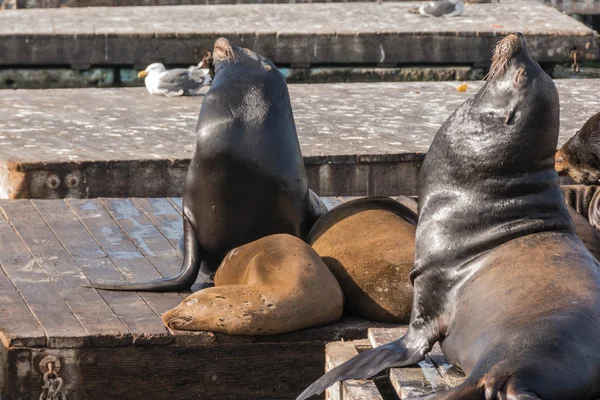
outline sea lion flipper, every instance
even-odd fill
[[[367,379],[375,375],[386,368],[395,367],[400,367],[417,363],[424,358],[421,349],[412,348],[407,345],[409,333],[402,338],[382,346],[361,353],[343,364],[336,367],[329,371],[311,385],[303,392],[298,396],[296,400],[303,400],[323,392],[332,385],[337,382],[349,379]]]
[[[600,231],[600,190],[596,190],[589,204],[588,209],[588,219],[590,223],[596,230]]]
[[[328,212],[328,208],[319,196],[313,191],[309,188],[309,209],[311,225],[321,216]]]
[[[116,283],[93,283],[84,286],[104,290],[127,291],[166,292],[182,291],[190,289],[195,282],[200,270],[202,259],[202,250],[200,244],[197,239],[192,226],[188,219],[184,217],[184,258],[181,271],[178,275],[144,282]]]
[[[181,235],[177,245],[177,256],[182,259],[185,257],[185,239],[184,235]]]

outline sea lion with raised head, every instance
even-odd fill
[[[212,281],[212,277],[226,254],[232,249],[272,234],[285,233],[304,239],[316,219],[326,211],[326,207],[308,187],[306,174],[297,135],[287,86],[284,77],[271,61],[252,51],[236,46],[223,37],[215,42],[212,55],[215,74],[210,88],[204,98],[198,121],[196,150],[187,172],[183,202],[183,265],[179,275],[152,281],[125,284],[95,283],[91,286],[102,289],[141,291],[178,291],[190,289],[200,272],[207,281]]]
[[[341,286],[346,299],[345,308],[348,314],[373,321],[392,323],[409,323],[412,304],[413,291],[409,276],[414,263],[415,237],[417,214],[408,207],[389,197],[368,197],[350,201],[336,207],[317,220],[307,237],[307,241],[319,255],[332,272]],[[403,198],[405,202],[412,203],[411,199]]]
[[[365,379],[388,367],[416,364],[439,342],[446,357],[468,375],[464,383],[452,389],[426,397],[437,400],[483,400],[500,399],[523,400],[592,400],[600,397],[600,278],[598,264],[577,236],[560,191],[554,160],[559,128],[559,103],[557,90],[552,80],[529,55],[522,34],[511,34],[498,43],[486,84],[476,95],[460,106],[438,131],[422,165],[420,180],[419,221],[416,236],[416,260],[411,276],[415,291],[410,325],[406,335],[399,340],[363,353],[329,372],[298,397],[302,400],[343,379]]]
[[[337,321],[342,315],[344,298],[340,285],[316,252],[306,243],[292,235],[278,234],[265,237],[230,251],[215,274],[215,287],[204,289],[189,296],[177,307],[163,315],[163,321],[169,328],[181,330],[210,331],[239,335],[263,335],[284,333],[306,328],[323,325]]]

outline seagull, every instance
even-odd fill
[[[210,85],[212,79],[207,68],[203,68],[202,62],[197,66],[193,66],[188,69],[178,68],[170,70],[166,70],[165,66],[161,63],[156,63],[150,64],[145,70],[138,72],[138,78],[145,78],[145,85],[149,93],[155,95],[163,95],[169,97],[181,96],[186,95],[193,96],[203,94],[203,87]]]
[[[410,11],[416,13],[427,16],[436,17],[452,17],[457,16],[462,14],[464,10],[464,0],[440,0]]]

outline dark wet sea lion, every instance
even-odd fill
[[[96,288],[116,290],[159,291],[179,291],[189,289],[200,272],[209,282],[225,255],[232,249],[272,234],[285,233],[304,239],[314,222],[326,209],[318,197],[308,189],[306,173],[298,140],[285,78],[271,61],[249,50],[233,45],[223,37],[215,42],[213,54],[215,76],[210,89],[204,97],[197,125],[197,145],[187,173],[183,203],[184,225],[184,259],[180,275],[147,282],[120,284],[93,284]]]
[[[600,234],[596,228],[583,216],[570,206],[567,206],[570,215],[574,223],[577,236],[581,239],[586,247],[597,260],[600,260]]]
[[[569,175],[576,183],[592,185],[596,185],[600,184],[600,112],[589,119],[579,131],[565,143],[555,156],[555,168],[560,175]]]
[[[404,205],[388,197],[368,197],[350,201],[340,205],[319,218],[309,233],[307,240],[327,265],[341,286],[346,299],[345,308],[347,313],[373,321],[392,323],[409,323],[413,293],[409,275],[414,263],[416,214]]]
[[[438,131],[422,165],[420,180],[420,209],[416,240],[416,263],[411,275],[415,291],[411,321],[407,334],[399,340],[362,354],[329,372],[300,395],[299,400],[320,392],[336,381],[353,378],[365,379],[388,367],[418,363],[438,340],[446,357],[463,369],[468,376],[464,383],[453,389],[426,397],[430,399],[592,400],[600,396],[600,275],[597,263],[577,236],[558,184],[558,177],[553,167],[559,127],[559,101],[555,84],[530,57],[522,34],[510,34],[498,44],[488,79],[483,89],[457,109]]]
[[[179,306],[163,315],[164,324],[173,329],[212,331],[240,335],[280,334],[306,328],[323,325],[337,321],[342,316],[344,299],[340,285],[316,252],[305,242],[291,235],[278,234],[265,237],[232,250],[224,259],[215,276],[215,287],[200,290],[186,298]]]

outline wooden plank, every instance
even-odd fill
[[[178,210],[178,212],[182,213],[183,205],[183,199],[180,197],[169,197],[168,199],[171,204]]]
[[[0,303],[2,306],[0,309],[0,342],[6,347],[32,347],[45,346],[47,342],[44,331],[2,268],[0,268]]]
[[[459,385],[464,382],[466,378],[464,374],[460,369],[449,362],[445,357],[438,343],[436,343],[433,347],[431,352],[428,355],[429,360],[433,363],[440,374],[443,378],[447,385],[451,388]]]
[[[5,273],[18,291],[46,334],[48,347],[81,347],[87,345],[89,337],[87,330],[83,327],[59,293],[44,271],[29,252],[13,228],[5,218],[0,218],[0,263]],[[6,201],[0,205],[6,214]]]
[[[161,278],[162,276],[152,264],[142,255],[140,251],[98,200],[80,200],[68,199],[66,202],[104,251],[129,281],[136,281]],[[178,305],[182,298],[176,293],[140,293],[141,296],[155,312],[159,316]]]
[[[431,361],[427,357],[417,365],[390,369],[390,380],[397,392],[400,399],[416,398],[445,390],[449,388]],[[369,330],[369,339],[374,348],[388,343],[398,339],[406,333],[407,328],[375,328]]]
[[[109,280],[114,281],[125,281],[122,274],[85,228],[77,217],[64,201],[48,200],[35,200],[34,205],[62,245],[88,279],[95,281]],[[124,334],[114,338],[122,344],[133,341],[137,343],[147,341],[157,335],[164,335],[163,323],[157,318],[156,314],[137,293],[106,291],[97,291],[131,333],[131,335]],[[81,289],[96,293],[96,290],[88,288]]]
[[[174,254],[174,247],[149,219],[137,208],[132,199],[116,199],[102,198],[98,200],[107,209],[114,220],[118,223],[121,228],[134,243],[146,258],[153,258],[169,256]],[[180,265],[176,265],[170,271],[159,271],[165,275],[172,274],[178,271]]]
[[[338,382],[327,390],[325,396],[327,400],[383,400],[374,382],[370,380],[346,380],[348,381]],[[326,356],[326,372],[340,365],[359,354],[353,342],[335,342],[327,344],[325,352]]]
[[[130,333],[103,298],[94,290],[81,286],[89,283],[86,277],[61,244],[32,203],[25,201],[5,202],[2,206],[4,212],[30,253],[52,282],[61,296],[84,328],[90,333],[90,338],[94,345],[114,345],[131,343],[131,338],[127,337]],[[42,201],[53,219],[60,219],[65,216],[65,210],[52,206],[65,204],[61,202]]]
[[[2,98],[8,109],[0,121],[0,198],[124,197],[162,197],[182,195],[187,167],[195,148],[195,126],[198,116],[198,98],[165,98],[149,95],[144,88],[125,89],[27,90],[2,91]],[[423,157],[439,127],[454,110],[481,87],[481,82],[471,82],[466,93],[458,92],[453,82],[412,82],[408,83],[385,83],[290,85],[290,95],[310,187],[322,196],[353,195],[416,195],[419,170]],[[561,120],[559,146],[566,142],[600,107],[600,79],[556,80],[561,100]],[[114,154],[107,150],[103,155],[63,144],[86,141],[87,136],[100,137],[105,141],[120,143]],[[73,116],[61,120],[62,111],[67,106]],[[80,108],[83,100],[92,103]],[[148,132],[160,132],[158,137]]]
[[[165,198],[134,198],[133,200],[136,205],[166,238],[172,244],[174,248],[177,248],[178,243],[183,233],[182,220],[180,212]]]
[[[148,218],[147,216],[138,209],[132,199],[104,199],[99,199],[100,203],[107,209],[113,218],[138,248],[159,272],[163,276],[174,276],[180,272],[183,260],[179,258],[174,247]],[[189,295],[189,291],[178,294],[183,300]],[[171,206],[172,212],[177,212]],[[179,217],[181,226],[181,217]]]
[[[158,5],[162,6],[169,5],[179,5],[190,4],[201,5],[232,4],[245,4],[290,3],[315,3],[326,2],[329,0],[18,0],[18,9],[29,8],[44,8],[71,7],[112,7],[143,6]],[[345,2],[368,1],[371,0],[333,0],[333,2]],[[395,0],[398,1],[410,1],[408,0]]]
[[[185,65],[199,63],[203,49],[212,48],[215,39],[220,36],[228,37],[240,44],[252,47],[277,63],[297,65],[324,64],[428,64],[489,63],[497,38],[516,31],[523,32],[528,39],[531,53],[539,62],[570,62],[569,52],[555,49],[580,49],[582,59],[596,59],[597,49],[592,30],[556,10],[533,0],[505,0],[498,4],[468,4],[462,18],[430,19],[408,12],[420,2],[384,2],[289,4],[269,4],[207,5],[203,6],[185,5],[168,7],[86,8],[15,10],[0,14],[0,26],[12,24],[11,32],[0,30],[0,52],[6,65],[54,65],[66,63],[92,65],[147,65],[156,61]],[[126,25],[120,19],[125,12],[129,18]],[[34,37],[37,46],[26,46]],[[189,23],[202,19],[202,24]]]
[[[600,14],[600,0],[544,0],[544,3],[550,4],[554,7],[569,14],[573,14],[592,15]]]

